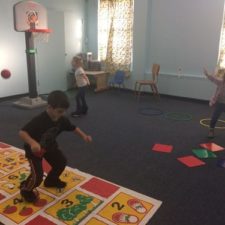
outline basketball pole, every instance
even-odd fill
[[[35,63],[35,51],[30,51],[33,50],[34,50],[34,41],[33,37],[32,32],[25,32],[26,51],[27,65],[28,76],[29,92],[29,97],[32,98],[37,98],[38,95],[37,90],[36,74]]]
[[[34,46],[34,38],[35,38],[34,34],[40,33],[44,33],[49,31],[47,24],[47,11],[45,7],[38,3],[29,1],[20,1],[13,5],[14,29],[18,32],[25,32],[26,53],[27,67],[28,89],[28,96],[22,98],[15,102],[14,101],[14,105],[30,109],[38,107],[46,106],[47,102],[41,98],[38,94],[37,87],[35,61],[35,55],[37,52]]]
[[[47,102],[42,99],[42,98],[38,96],[37,89],[36,74],[35,61],[35,57],[36,51],[34,47],[34,40],[32,32],[25,32],[26,51],[27,67],[28,77],[29,95],[28,97],[24,97],[15,102],[14,101],[14,105],[25,108],[31,109],[44,106],[47,105]]]

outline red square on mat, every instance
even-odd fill
[[[153,151],[164,152],[168,153],[172,152],[173,148],[173,146],[172,145],[158,144],[154,144],[153,148],[152,149]]]
[[[49,220],[41,216],[38,216],[36,217],[29,222],[25,224],[28,225],[41,225],[39,224],[44,225],[58,225]]]
[[[204,143],[200,144],[200,146],[211,151],[216,152],[214,151],[219,151],[224,150],[224,148],[214,143]]]
[[[88,191],[103,197],[107,198],[109,197],[119,189],[119,187],[115,185],[109,183],[105,181],[99,179],[95,177],[93,178],[92,178],[80,187]]]
[[[6,197],[4,195],[0,193],[0,200],[4,199]]]
[[[50,164],[43,158],[42,161],[42,165],[44,172],[48,173],[51,169],[52,168]]]
[[[189,167],[194,167],[198,166],[205,165],[205,162],[204,162],[200,160],[194,156],[184,156],[186,157],[181,157],[177,158],[179,161]]]
[[[11,146],[4,143],[0,142],[0,148],[9,148]]]

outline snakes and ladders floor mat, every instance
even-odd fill
[[[30,203],[24,202],[19,192],[19,184],[29,176],[29,165],[24,155],[24,151],[8,144],[0,142],[0,225],[14,225],[18,224],[25,225],[79,225],[83,224],[92,225],[123,225],[127,224],[138,225],[142,225],[146,224],[156,212],[160,206],[162,202],[153,198],[146,196],[113,183],[69,167],[65,169],[60,178],[68,183],[64,189],[46,188],[42,184],[37,189],[39,196],[38,200],[34,203]],[[50,168],[46,161],[43,161],[44,172],[48,172]]]

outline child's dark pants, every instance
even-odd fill
[[[46,161],[50,164],[52,168],[48,174],[45,180],[46,183],[46,181],[49,183],[54,183],[58,181],[61,174],[64,170],[66,166],[66,159],[65,157],[60,150],[56,148],[57,149],[51,149],[50,151],[46,151],[46,152],[43,157],[44,157]],[[43,180],[43,176],[44,172],[42,166],[42,157],[37,157],[33,155],[29,155],[28,159],[30,164],[31,169],[31,173],[27,179],[23,184],[21,188],[22,190],[31,191],[35,188],[39,186]]]

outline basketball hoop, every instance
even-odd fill
[[[51,29],[31,29],[24,31],[27,32],[32,33],[33,38],[39,42],[48,42],[49,38],[49,36],[52,31]]]

